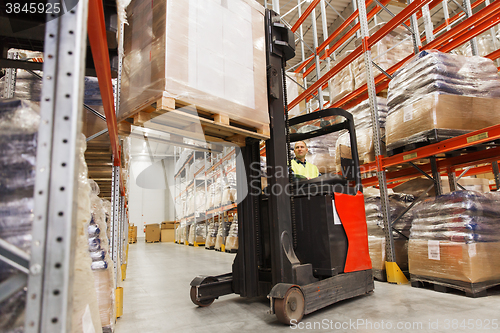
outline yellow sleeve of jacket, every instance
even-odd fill
[[[310,179],[315,178],[319,176],[319,172],[317,167],[313,164],[306,161],[306,165],[305,166],[299,163],[294,159],[291,162],[292,170],[296,175],[300,175]]]

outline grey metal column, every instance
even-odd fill
[[[354,12],[358,9],[357,0],[351,0],[351,3],[353,8],[353,12]],[[356,38],[359,38],[360,36],[359,30],[357,30],[356,33]],[[356,19],[355,17],[354,22],[356,25],[359,21],[359,19],[357,18]]]
[[[492,162],[492,166],[493,172],[495,178],[496,190],[499,191],[500,191],[500,175],[498,162]]]
[[[471,48],[472,55],[474,56],[478,55],[478,51],[477,40],[475,37],[470,40]],[[466,11],[466,14],[468,18],[472,16],[473,15],[472,11],[471,4],[470,0],[464,0],[463,3],[465,7]]]
[[[381,150],[381,141],[379,121],[376,98],[375,84],[372,67],[371,52],[369,49],[364,52],[364,59],[366,74],[370,107],[373,135],[373,140],[375,153],[375,157],[377,158],[382,155]],[[391,262],[395,262],[396,261],[394,249],[394,243],[389,212],[386,175],[384,170],[377,170],[377,175],[379,182],[382,213],[385,232],[385,239],[386,243],[385,247],[386,255],[386,261]],[[359,0],[358,4],[361,33],[361,38],[369,37],[369,33],[368,26],[366,9],[364,0]]]
[[[112,208],[112,212],[111,217],[112,225],[110,254],[114,264],[115,274],[115,289],[117,288],[118,278],[118,245],[119,231],[120,197],[120,166],[113,166],[112,173],[112,196],[111,200]]]
[[[315,63],[316,79],[318,80],[321,76],[320,58],[317,52],[318,44],[317,26],[316,23],[316,11],[317,10],[313,9],[311,15],[312,24],[313,36],[313,42],[315,59]],[[324,109],[323,108],[324,103],[323,92],[321,85],[318,89],[319,107],[320,110]]]
[[[413,31],[412,36],[412,40],[414,49],[414,53],[417,54],[419,53],[419,47],[421,46],[421,42],[420,37],[418,26],[418,22],[416,14],[412,14],[410,18],[410,22],[411,28]],[[412,3],[414,1],[410,0],[406,0],[408,5]]]
[[[449,0],[443,0],[442,2],[444,17],[446,24],[446,29],[448,32],[451,28],[449,24],[448,25],[449,19],[448,1]]]
[[[12,98],[14,97],[16,81],[17,73],[17,68],[7,68],[6,70],[5,77],[5,81],[3,94],[3,98]],[[7,57],[9,59],[15,59],[13,60],[19,59],[19,53],[17,52],[9,51]]]
[[[323,41],[326,41],[328,38],[328,34],[327,17],[325,4],[325,0],[321,0],[320,2],[321,8],[322,28],[323,37]],[[331,69],[331,64],[330,57],[326,57],[327,63],[327,71]],[[328,51],[329,47],[327,46],[324,51],[325,53]],[[332,98],[332,96],[329,96],[329,100],[331,104]]]
[[[36,170],[34,219],[32,233],[32,245],[26,309],[25,332],[67,332],[71,329],[73,277],[76,228],[78,178],[77,141],[79,137],[82,115],[84,71],[86,43],[88,1],[81,0],[71,11],[59,17],[50,17],[46,24],[44,57],[42,98],[41,103],[41,123],[39,127]]]
[[[442,185],[441,180],[440,173],[437,168],[437,165],[435,156],[431,156],[430,159],[431,166],[433,178],[435,184],[435,188],[436,196],[442,194]]]
[[[457,178],[454,169],[448,169],[447,172],[449,184],[450,190],[450,192],[453,192],[457,190]]]
[[[299,27],[299,34],[301,42],[300,44],[301,46],[301,61],[304,62],[305,60],[304,44],[303,39],[303,27],[301,24]],[[298,2],[298,12],[299,18],[302,14],[301,3],[302,2],[301,0],[297,0]],[[305,89],[307,89],[307,78],[303,75],[304,86]],[[303,74],[305,73],[305,67],[302,71]]]
[[[496,29],[494,25],[490,30],[490,35],[491,33],[492,39],[493,49],[496,50],[499,48],[498,42],[496,38],[496,33],[495,29]],[[490,0],[485,0],[485,4],[486,6],[490,5]],[[498,67],[498,61],[496,61],[497,65]],[[496,60],[498,60],[497,58]]]
[[[273,11],[275,11],[279,16],[280,12],[280,9],[279,0],[272,0],[272,7]]]
[[[424,25],[426,37],[426,43],[429,43],[434,40],[433,25],[428,4],[427,4],[422,7],[422,14],[424,21]]]

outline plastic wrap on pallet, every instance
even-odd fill
[[[375,154],[373,140],[373,131],[371,117],[370,105],[368,99],[348,111],[353,115],[355,127],[359,160],[361,164],[372,162],[375,160]],[[347,130],[342,130],[335,145],[336,166],[337,166],[336,172],[340,172],[341,168],[341,158],[351,158],[350,143],[350,138]],[[388,109],[387,106],[387,100],[382,97],[377,97],[377,107],[379,119],[379,125],[381,129],[381,135],[383,136]],[[385,154],[385,148],[382,144],[382,154]]]
[[[353,63],[350,63],[338,73],[330,80],[328,85],[329,91],[331,98],[331,102],[333,103],[341,99],[350,93],[354,91],[355,84],[354,79],[353,67]],[[338,58],[335,62],[331,62],[330,69],[337,65],[341,61],[353,51],[347,51],[344,55]]]
[[[371,191],[365,191],[365,209],[368,233],[368,241],[373,270],[385,271],[386,252],[385,251],[385,238],[382,209],[379,190],[373,190]],[[413,196],[393,192],[389,189],[389,204],[390,220],[393,221],[404,211],[408,204],[414,200]],[[394,246],[396,262],[401,270],[408,270],[408,257],[407,238],[398,233],[393,231]],[[410,233],[410,229],[412,221],[412,212],[410,209],[402,218],[395,222],[393,226],[404,235],[408,237]]]
[[[194,200],[195,208],[195,213],[198,214],[204,214],[206,210],[206,206],[207,202],[205,187],[206,186],[202,185],[198,187],[197,187],[195,191],[195,196]]]
[[[226,239],[228,235],[230,224],[230,223],[221,221],[219,223],[216,240],[215,247],[216,250],[221,250],[223,245],[224,247],[226,243]]]
[[[238,224],[237,220],[231,223],[226,241],[225,250],[228,251],[234,252],[234,251],[238,250]]]
[[[478,48],[478,56],[485,56],[489,54],[495,50],[493,40],[489,31],[488,31],[476,37],[477,44]],[[460,47],[454,50],[457,54],[465,56],[472,56],[472,51],[470,43],[465,43]],[[499,41],[497,37],[494,37],[498,40],[496,42],[498,46]]]
[[[215,247],[216,239],[218,231],[219,224],[214,222],[210,222],[208,227],[207,234],[206,243],[205,241],[205,246],[207,249],[211,249]]]
[[[498,222],[500,214],[500,209],[498,202],[500,196],[497,192],[488,193],[484,193],[472,191],[456,191],[450,193],[428,199],[421,203],[417,206],[416,215],[411,230],[411,238],[436,241],[448,241],[464,243],[485,242],[500,242],[500,229],[498,226]]]
[[[500,210],[498,203],[500,197],[499,193],[483,193],[471,191],[458,191],[428,199],[416,206],[416,213],[411,230],[409,246],[409,257],[410,273],[415,276],[433,279],[445,279],[455,286],[458,282],[476,283],[481,282],[497,284],[500,279],[500,266],[498,255],[500,248],[500,229],[498,225]]]
[[[181,1],[155,1],[155,3],[133,0],[128,7],[128,23],[125,27],[124,42],[124,53],[119,121],[128,117],[141,106],[153,103],[163,96],[169,97],[210,110],[222,110],[235,120],[268,124],[266,65],[264,29],[264,8],[255,1],[247,0],[238,0],[218,2],[197,0]]]
[[[412,42],[408,30],[402,27],[397,27],[377,43],[371,47],[371,56],[373,61],[385,71],[409,55],[413,49]],[[357,89],[366,83],[366,71],[364,61],[364,57],[360,56],[352,64],[352,69],[354,77],[354,89]],[[380,24],[370,29],[370,36],[381,28],[385,24]],[[372,65],[374,77],[382,73]],[[361,39],[356,40],[356,46],[361,45]]]
[[[76,234],[76,244],[74,264],[73,312],[72,317],[72,332],[82,332],[84,325],[89,324],[83,321],[88,316],[86,312],[90,311],[92,324],[96,332],[102,332],[102,327],[99,312],[99,308],[92,270],[91,271],[92,260],[89,254],[89,237],[87,232],[91,219],[91,186],[88,179],[88,171],[84,155],[86,148],[86,141],[83,135],[78,139],[78,147],[77,162],[79,163],[77,205],[78,203]]]
[[[14,99],[0,100],[0,238],[10,243],[25,252],[29,254],[31,249],[31,231],[33,220],[34,201],[33,197],[35,174],[38,124],[40,119],[38,106],[31,102]],[[0,331],[18,331],[23,329],[26,297],[26,291],[22,289],[0,304]],[[18,273],[17,269],[0,260],[0,283],[14,275]]]
[[[389,110],[386,127],[386,141],[388,149],[410,143],[425,141],[429,130],[440,129],[462,131],[455,134],[451,132],[446,134],[451,136],[463,134],[463,131],[471,131],[480,129],[500,123],[500,110],[496,98],[500,98],[500,79],[493,61],[480,57],[467,57],[430,50],[421,52],[405,64],[394,76],[389,85],[388,96],[388,102]]]

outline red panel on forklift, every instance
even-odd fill
[[[348,248],[344,272],[351,272],[370,269],[372,268],[369,252],[364,200],[363,194],[359,191],[356,196],[338,193],[334,193],[334,200],[336,209],[348,239]]]

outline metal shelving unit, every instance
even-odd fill
[[[63,15],[47,14],[43,41],[30,43],[38,48],[44,45],[43,84],[41,107],[41,123],[39,128],[36,166],[35,201],[31,256],[5,242],[0,242],[0,255],[8,260],[22,272],[0,286],[3,298],[27,284],[25,332],[68,332],[71,326],[74,254],[75,250],[77,176],[76,150],[80,131],[83,101],[83,90],[87,34],[90,42],[104,106],[114,155],[112,213],[113,228],[111,252],[117,274],[115,286],[118,278],[118,264],[122,262],[125,255],[124,242],[126,238],[127,222],[125,195],[120,174],[120,154],[110,67],[102,1],[94,0],[78,2]],[[41,69],[41,64],[29,64],[16,62],[16,54],[9,53],[8,59],[2,59],[2,65],[22,68]],[[4,97],[13,97],[16,70],[7,69],[8,84],[4,92]],[[49,0],[52,5],[60,2]]]
[[[393,74],[416,53],[422,50],[436,49],[443,52],[449,52],[465,43],[470,43],[473,56],[478,52],[475,37],[489,30],[493,37],[496,32],[495,28],[500,22],[500,2],[493,2],[478,0],[473,3],[469,0],[464,0],[463,6],[455,5],[461,10],[450,18],[448,0],[424,0],[410,1],[397,13],[390,13],[387,5],[394,3],[387,0],[353,1],[345,18],[327,38],[323,33],[323,42],[316,47],[317,36],[315,25],[312,23],[314,50],[304,42],[303,31],[309,15],[314,14],[315,7],[319,4],[323,7],[325,0],[313,1],[309,4],[298,0],[296,8],[298,15],[293,24],[286,22],[287,18],[282,16],[282,22],[291,28],[300,44],[301,55],[298,63],[293,60],[288,70],[303,74],[305,86],[303,92],[288,104],[289,110],[304,100],[320,99],[319,109],[326,107],[339,107],[349,109],[369,98],[372,117],[372,123],[376,161],[362,166],[363,186],[377,185],[380,189],[386,235],[386,251],[390,272],[388,276],[390,282],[401,282],[395,277],[398,268],[395,264],[394,249],[391,227],[394,222],[389,220],[387,190],[391,183],[416,177],[424,174],[433,180],[438,193],[440,193],[440,173],[448,173],[451,189],[457,188],[456,180],[464,175],[471,175],[493,172],[496,180],[496,189],[499,185],[498,166],[497,162],[500,158],[500,150],[495,146],[476,151],[463,151],[464,148],[482,145],[500,139],[500,124],[491,127],[390,157],[382,156],[380,147],[381,141],[375,95],[387,89]],[[371,57],[371,48],[395,28],[402,25],[411,32],[414,48],[414,52],[378,75],[373,74],[372,67],[380,68]],[[336,102],[323,101],[321,92],[328,87],[328,81],[343,69],[363,55],[367,82]],[[350,42],[359,35],[361,43],[346,56],[332,67],[321,71],[317,70],[330,58],[335,59]],[[369,30],[369,22],[376,23],[377,16],[384,12],[390,15],[386,23],[377,31],[370,35]],[[431,17],[441,10],[445,21],[435,27]],[[494,61],[500,57],[500,49],[485,56]],[[429,158],[429,163],[418,166],[412,162]],[[459,152],[459,156],[450,157],[441,155],[450,152]],[[310,49],[312,54],[306,57],[304,53],[304,49]],[[280,8],[279,1],[273,1],[273,8]],[[407,167],[393,171],[392,167],[407,165]],[[302,5],[308,5],[303,12]],[[319,17],[313,16],[314,22]],[[290,6],[287,2],[283,7]]]

